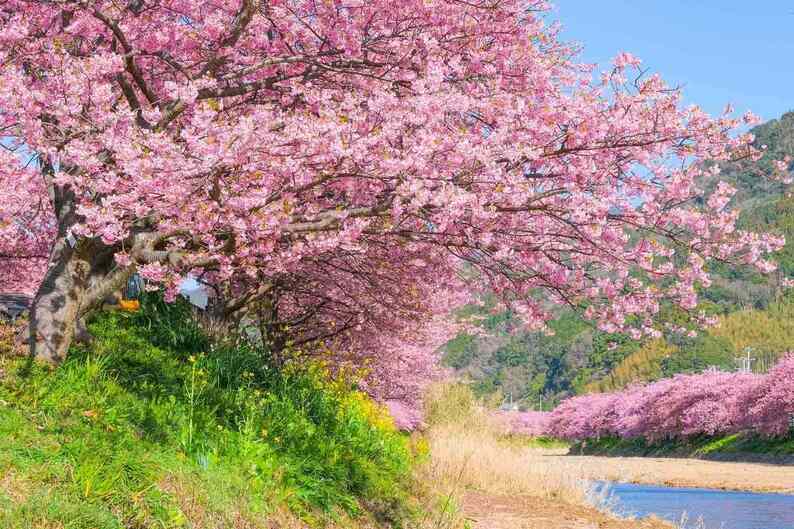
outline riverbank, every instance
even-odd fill
[[[495,495],[471,490],[462,498],[467,521],[472,529],[673,529],[672,525],[659,519],[628,520],[620,519],[591,507],[574,505],[563,502],[529,496]]]
[[[429,526],[450,529],[671,529],[672,525],[659,519],[627,520],[618,518],[608,511],[608,498],[599,490],[591,486],[587,477],[567,455],[567,448],[547,448],[521,445],[516,439],[499,438],[488,429],[469,424],[466,429],[455,426],[434,427],[426,434],[431,457],[426,469],[425,482],[432,483],[432,487],[447,505],[448,516]]]
[[[575,465],[565,461],[568,446],[558,442],[504,436],[504,426],[493,415],[476,403],[468,387],[454,385],[439,385],[429,396],[427,419],[429,426],[419,439],[427,445],[429,457],[422,470],[421,481],[429,488],[441,507],[439,516],[425,526],[440,529],[671,529],[671,525],[659,520],[620,520],[607,511],[603,496],[584,478]]]
[[[612,515],[609,492],[592,487],[594,481],[760,492],[794,493],[794,472],[792,467],[761,463],[723,462],[686,458],[596,456],[574,454],[566,444],[546,439],[531,439],[520,436],[506,436],[503,422],[477,403],[468,388],[455,384],[438,386],[429,396],[427,420],[429,426],[419,439],[427,445],[429,457],[424,467],[420,482],[428,484],[446,515],[430,526],[442,529],[570,529],[574,528],[627,529],[660,529],[673,527],[662,519],[626,520]]]
[[[791,468],[767,464],[724,462],[677,458],[609,457],[569,455],[565,449],[548,449],[527,447],[522,454],[503,454],[502,463],[496,463],[488,457],[486,461],[474,464],[477,469],[483,464],[490,465],[496,474],[480,476],[481,486],[467,490],[461,496],[462,511],[472,529],[561,529],[582,528],[617,529],[670,529],[672,525],[660,519],[624,520],[596,507],[607,499],[581,489],[581,484],[589,480],[621,482],[682,488],[686,487],[759,492],[794,493],[794,473]],[[537,484],[535,492],[520,494],[495,493],[501,488],[492,485],[486,488],[485,483],[497,480],[499,475],[504,480],[502,490],[522,490],[514,485],[510,487],[511,475],[530,468]],[[567,483],[580,488],[550,489],[548,485]],[[675,505],[683,512],[689,510],[686,505]]]
[[[564,465],[576,468],[579,475],[586,479],[672,486],[760,492],[794,493],[794,471],[791,467],[762,463],[729,462],[679,458],[625,457],[583,456],[554,453],[545,455],[544,459],[549,466]]]

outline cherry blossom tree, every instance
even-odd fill
[[[346,352],[386,355],[407,343],[423,349],[438,342],[419,324],[433,323],[468,292],[493,290],[534,328],[548,320],[548,302],[575,305],[606,329],[655,334],[651,318],[665,298],[691,311],[697,286],[708,284],[708,260],[735,260],[771,269],[764,256],[782,245],[781,239],[736,229],[737,213],[727,206],[733,189],[723,183],[703,204],[699,177],[718,168],[705,161],[751,156],[748,136],[734,133],[741,122],[727,114],[713,119],[696,107],[682,107],[680,92],[641,70],[639,60],[625,52],[616,57],[613,69],[596,77],[544,22],[545,3],[538,0],[435,0],[369,1],[239,0],[213,3],[190,0],[6,0],[0,7],[0,110],[6,151],[0,171],[0,280],[3,286],[35,292],[30,321],[32,355],[55,363],[64,357],[79,322],[136,271],[172,296],[185,273],[200,276],[228,294],[223,301],[227,315],[254,307],[279,314],[262,322],[321,348],[343,339]]]
[[[644,439],[651,442],[666,439],[721,435],[746,432],[769,437],[784,437],[794,431],[794,354],[788,353],[767,373],[723,372],[712,369],[696,374],[682,374],[643,385],[636,385],[617,392],[580,395],[565,400],[549,414],[542,432],[558,438],[579,441],[604,437],[616,437],[624,439]]]
[[[529,437],[540,437],[548,435],[551,418],[551,412],[535,411],[501,411],[496,414],[496,419],[500,422],[504,432],[510,435],[519,435]]]
[[[565,400],[550,413],[548,424],[548,435],[562,439],[581,440],[615,435],[617,415],[615,409],[619,395],[611,393],[595,393],[573,397]]]
[[[15,292],[28,295],[34,294],[42,273],[45,268],[57,227],[53,216],[51,203],[47,196],[47,190],[43,181],[35,171],[20,167],[20,159],[7,150],[0,149],[0,164],[4,169],[0,174],[0,190],[2,190],[3,203],[0,207],[0,292]]]
[[[770,436],[783,436],[794,433],[794,353],[789,353],[763,378],[761,383],[754,386],[744,394],[743,408],[746,415],[745,426],[752,428],[762,434]]]

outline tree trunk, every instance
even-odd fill
[[[73,341],[88,341],[90,337],[83,319],[92,311],[100,307],[102,303],[110,294],[121,289],[134,271],[134,267],[121,268],[113,266],[114,249],[96,240],[81,240],[73,246],[64,238],[59,238],[53,247],[47,271],[31,306],[29,348],[32,357],[50,363],[58,363],[65,358],[69,347]]]
[[[29,336],[28,342],[31,358],[56,363],[64,359],[76,331],[80,305],[85,292],[88,270],[85,263],[77,257],[76,241],[68,239],[72,228],[77,222],[75,194],[68,186],[57,186],[51,181],[55,170],[49,161],[45,159],[43,171],[48,180],[48,188],[58,225],[57,237],[51,250],[48,266],[45,276],[37,291],[30,309]]]
[[[97,239],[82,239],[78,241],[70,236],[71,230],[78,221],[75,196],[70,188],[54,186],[49,187],[58,224],[58,234],[51,251],[47,270],[35,296],[30,309],[29,336],[29,351],[32,358],[51,363],[58,363],[64,359],[73,339],[84,340],[89,336],[82,318],[115,287],[123,284],[133,271],[113,269],[114,250]]]
[[[65,238],[60,237],[54,245],[44,279],[39,287],[30,311],[30,336],[29,341],[30,353],[33,358],[51,363],[58,363],[64,359],[76,333],[92,266],[76,248],[72,248]]]
[[[113,258],[119,247],[104,244],[99,238],[74,240],[71,236],[72,229],[82,220],[77,213],[77,198],[70,186],[56,185],[53,179],[55,168],[45,156],[42,167],[58,226],[58,233],[52,248],[46,273],[30,308],[29,341],[29,351],[32,358],[52,363],[58,363],[64,359],[73,340],[86,340],[90,338],[83,318],[99,307],[107,297],[122,288],[137,268],[133,265],[125,267],[117,266]],[[129,251],[144,262],[167,259],[178,260],[179,255],[153,251],[158,240],[156,236],[143,229],[139,229],[129,238]],[[59,170],[76,174],[80,169],[75,166],[62,164]]]

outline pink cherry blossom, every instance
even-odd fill
[[[5,137],[0,170],[0,288],[35,293],[31,348],[37,357],[57,362],[65,356],[78,319],[96,309],[107,294],[137,270],[173,299],[179,279],[189,273],[213,290],[215,314],[229,325],[257,320],[276,356],[289,346],[367,372],[366,387],[380,399],[416,402],[422,382],[436,376],[433,363],[438,346],[457,329],[451,312],[480,292],[493,292],[532,328],[541,329],[552,315],[549,303],[581,305],[603,330],[655,335],[660,331],[650,320],[665,299],[691,311],[698,288],[707,284],[709,260],[736,261],[772,270],[766,256],[782,247],[782,238],[740,230],[726,185],[703,205],[702,176],[711,171],[707,162],[754,156],[750,135],[736,133],[744,122],[728,114],[712,118],[696,106],[682,106],[682,95],[655,74],[639,75],[639,58],[621,52],[613,68],[599,76],[576,60],[574,50],[544,23],[545,1],[507,0],[495,4],[377,0],[341,7],[337,3],[291,0],[286,2],[165,0],[149,5],[101,0],[73,3],[9,0],[0,18],[0,117]]]
[[[551,416],[551,412],[531,411],[506,411],[497,413],[497,418],[501,423],[506,433],[514,435],[521,435],[531,437],[538,437],[547,435]]]
[[[644,385],[636,385],[619,392],[576,396],[563,401],[549,416],[545,433],[562,439],[577,440],[595,439],[606,436],[628,439],[641,438],[651,441],[705,435],[717,435],[747,432],[767,436],[783,436],[789,433],[794,424],[794,354],[787,354],[768,374],[732,373],[710,370],[700,374],[681,375]]]

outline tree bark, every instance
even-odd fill
[[[31,358],[56,363],[64,359],[76,330],[80,304],[84,295],[88,273],[86,263],[77,256],[77,247],[67,240],[73,226],[77,223],[76,204],[74,192],[67,187],[55,186],[51,180],[55,170],[49,160],[44,160],[43,171],[48,181],[49,192],[58,225],[57,237],[52,247],[45,276],[37,291],[30,309],[29,319],[29,337],[28,341]]]
[[[58,235],[52,247],[47,270],[30,307],[28,347],[32,358],[50,363],[59,363],[64,359],[73,340],[87,340],[88,334],[83,318],[96,304],[97,292],[106,290],[107,277],[119,274],[111,274],[113,263],[113,248],[103,244],[97,239],[76,240],[70,237],[71,230],[78,221],[75,196],[69,188],[51,186],[50,191],[58,224]]]
[[[58,225],[58,233],[50,254],[47,270],[31,305],[28,344],[31,358],[57,364],[64,359],[73,340],[85,340],[89,338],[83,319],[91,312],[99,308],[108,296],[122,289],[137,268],[135,264],[124,267],[115,264],[114,256],[121,246],[106,245],[98,238],[74,240],[70,235],[72,229],[81,220],[77,212],[77,199],[70,186],[57,186],[52,180],[53,166],[45,160],[43,169]],[[138,226],[125,243],[134,263],[168,262],[177,267],[184,257],[184,252],[157,250],[158,244],[175,234],[159,234],[153,231],[151,226]],[[214,264],[214,259],[193,262],[196,267]],[[61,170],[77,172],[79,168],[63,166]]]
[[[30,336],[29,341],[30,353],[33,358],[51,363],[58,363],[65,358],[77,330],[77,325],[88,282],[91,266],[64,238],[60,238],[54,245],[49,262],[47,271],[34,299],[30,313]]]
[[[49,363],[58,363],[65,359],[72,341],[86,341],[90,338],[83,319],[92,311],[98,308],[107,295],[122,288],[133,271],[132,267],[123,269],[113,266],[113,249],[95,240],[81,240],[74,247],[64,238],[59,238],[54,244],[46,273],[34,299],[30,312],[30,326],[29,349],[32,357]]]

